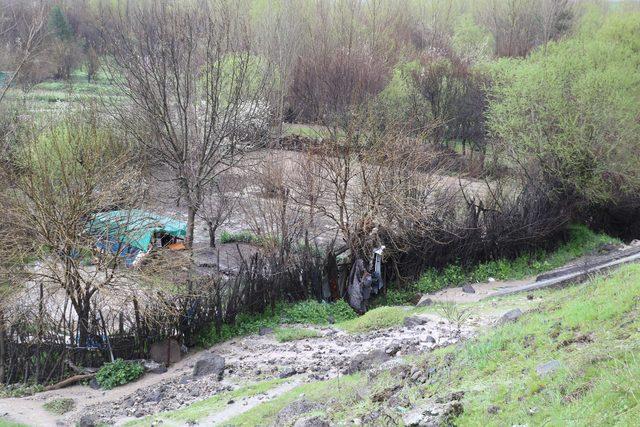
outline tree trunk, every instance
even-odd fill
[[[87,346],[89,331],[89,325],[90,303],[90,298],[84,297],[79,300],[79,304],[76,308],[76,313],[78,317],[78,325],[79,343],[79,347],[83,348]]]
[[[194,235],[195,217],[197,212],[196,208],[190,205],[188,208],[187,228],[186,232],[185,245],[188,249],[192,248]]]
[[[217,227],[215,227],[212,221],[208,221],[207,223],[209,232],[209,243],[211,248],[215,248],[216,247],[216,243],[215,239],[216,239],[215,235]]]
[[[5,351],[5,330],[4,315],[2,307],[0,307],[0,384],[4,383],[5,379],[4,377]]]

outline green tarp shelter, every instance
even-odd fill
[[[163,234],[183,239],[186,235],[186,223],[171,218],[140,210],[119,210],[115,211],[102,212],[95,214],[90,226],[92,234],[101,235],[111,241],[138,249],[144,252],[148,250],[155,233]]]

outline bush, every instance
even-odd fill
[[[96,374],[96,379],[101,388],[108,390],[118,386],[124,385],[137,379],[144,373],[144,368],[142,364],[138,362],[125,361],[121,359],[117,359],[113,362],[104,364]]]
[[[261,240],[260,238],[251,232],[244,230],[246,231],[235,232],[231,232],[223,231],[220,237],[220,241],[222,244],[231,243],[239,243],[260,244]]]

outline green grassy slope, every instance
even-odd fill
[[[638,304],[640,300],[640,265],[629,265],[607,277],[598,278],[587,284],[551,293],[537,309],[525,315],[516,323],[500,327],[464,346],[462,351],[450,349],[440,352],[455,356],[449,371],[436,379],[424,391],[429,394],[445,389],[466,391],[464,404],[465,412],[458,420],[459,425],[510,425],[517,424],[540,425],[634,425],[640,417],[640,323],[638,319]],[[536,373],[536,367],[552,360],[560,361],[561,368],[549,375],[541,376]],[[491,404],[500,408],[497,414],[489,415],[487,409]]]
[[[315,400],[324,404],[322,416],[334,424],[347,423],[356,418],[363,420],[370,414],[376,412],[395,425],[402,425],[402,415],[425,400],[464,390],[464,413],[453,422],[460,426],[548,425],[552,426],[583,425],[635,425],[640,416],[640,323],[638,319],[640,296],[640,265],[629,265],[604,277],[599,277],[587,283],[559,290],[545,290],[533,294],[537,302],[515,323],[490,328],[476,338],[457,346],[407,359],[411,365],[434,372],[423,385],[389,373],[371,377],[365,375],[345,376],[335,380],[302,385],[272,402],[267,402],[230,421],[229,425],[260,425],[274,421],[278,411],[304,394],[306,399]],[[559,361],[560,368],[549,374],[540,376],[535,368],[551,361]],[[503,307],[516,302],[516,296],[491,302]],[[349,391],[335,392],[336,381],[349,385]],[[476,310],[485,311],[487,302],[480,302]]]

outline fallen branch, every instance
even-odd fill
[[[76,375],[72,377],[66,379],[55,384],[45,387],[44,391],[48,391],[60,389],[76,383],[88,379],[93,378],[96,374],[83,374],[81,375]]]

